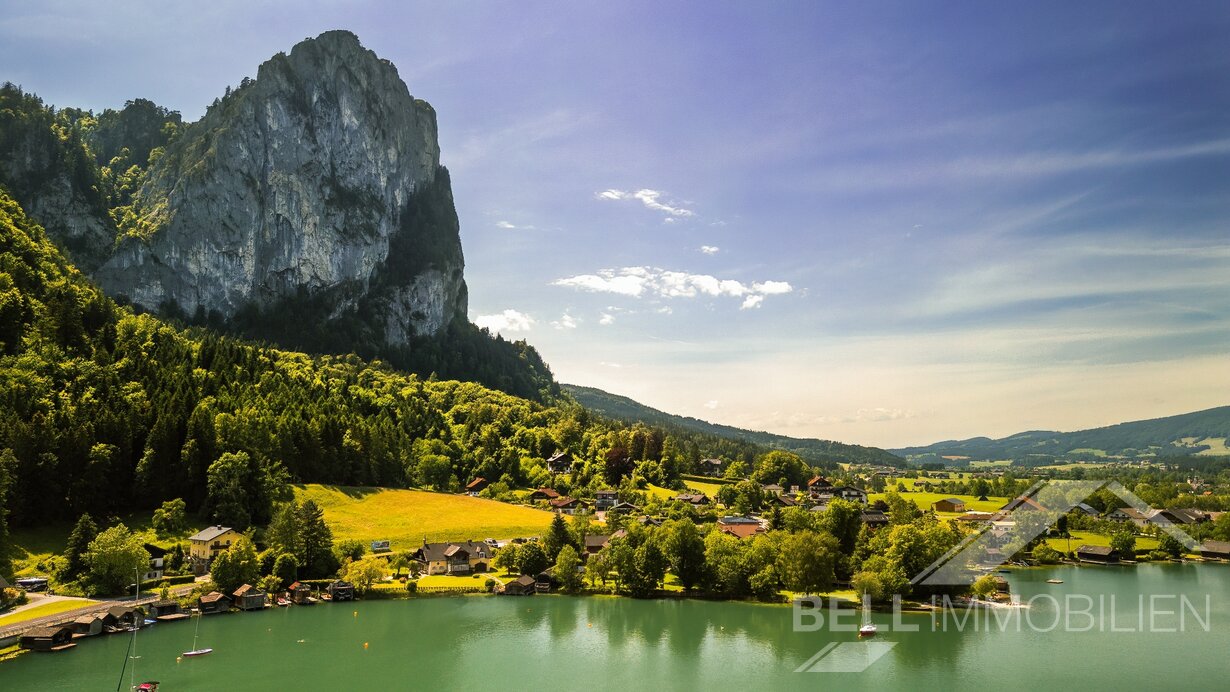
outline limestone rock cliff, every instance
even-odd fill
[[[325,300],[327,320],[360,311],[387,344],[405,344],[411,337],[437,334],[455,319],[465,320],[467,298],[458,226],[446,171],[440,166],[435,112],[425,101],[414,99],[390,62],[379,58],[348,31],[330,31],[262,64],[256,76],[214,104],[200,121],[189,125],[150,168],[135,198],[133,223],[124,224],[114,252],[94,274],[105,290],[153,311],[173,306],[186,314],[207,314],[229,320],[242,313],[277,311],[287,301]]]

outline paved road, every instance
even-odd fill
[[[70,622],[78,617],[89,614],[103,612],[116,605],[130,605],[134,603],[132,599],[112,599],[90,604],[76,609],[61,612],[13,624],[0,629],[0,640],[10,637],[19,635],[34,628]],[[173,597],[181,596],[188,593],[194,588],[195,584],[185,584],[169,588]],[[157,595],[145,597],[136,602],[139,606],[159,600]]]

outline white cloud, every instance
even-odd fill
[[[495,225],[499,228],[509,230],[533,230],[536,228],[531,225],[520,225],[514,224],[506,220],[499,220]]]
[[[699,249],[702,254],[708,255],[712,255],[717,254],[720,250],[720,248],[716,246],[702,245]]]
[[[603,361],[599,362],[600,366],[618,369],[624,367],[620,363],[612,362]]]
[[[609,326],[615,322],[615,317],[608,313],[603,313],[601,319],[599,320],[599,324],[605,326]]]
[[[678,206],[673,206],[659,201],[663,193],[659,191],[650,189],[642,189],[632,192],[613,189],[609,189],[595,194],[597,199],[613,201],[634,200],[640,201],[646,208],[664,213],[672,217],[689,217],[694,215],[694,211]],[[666,221],[673,221],[669,217]]]
[[[742,309],[758,307],[766,296],[790,293],[794,289],[788,282],[774,281],[754,282],[750,285],[734,279],[722,279],[711,275],[669,270],[644,266],[601,270],[595,274],[585,274],[556,280],[551,284],[585,291],[613,293],[633,297],[654,296],[664,298],[694,298],[700,296],[744,298]]]
[[[500,220],[496,224],[497,227],[505,229],[515,229],[518,227],[513,224],[507,221]]]
[[[474,320],[475,325],[481,328],[485,328],[493,332],[510,332],[529,331],[535,323],[534,319],[528,315],[513,309],[506,309],[501,313],[477,316]]]
[[[556,330],[575,329],[578,325],[578,320],[566,312],[559,320],[551,322],[551,324]]]
[[[719,406],[718,400],[712,400],[705,402],[704,407],[711,410],[717,409]]]

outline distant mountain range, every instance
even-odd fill
[[[796,438],[711,423],[699,419],[666,413],[623,396],[612,394],[596,388],[565,384],[561,384],[561,390],[586,408],[608,418],[630,422],[640,422],[669,429],[673,428],[747,442],[759,446],[793,452],[808,461],[816,464],[835,462],[879,464],[900,467],[905,466],[905,460],[885,450],[818,439]]]
[[[1076,460],[1115,459],[1131,460],[1155,456],[1177,456],[1195,454],[1230,454],[1225,446],[1226,438],[1230,436],[1230,405],[1206,410],[1166,417],[1125,423],[1075,432],[1027,431],[996,440],[985,437],[937,442],[930,445],[889,450],[914,461],[959,461],[963,458],[978,460],[1048,461],[1052,458]]]

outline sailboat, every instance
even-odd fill
[[[868,596],[864,594],[862,606],[863,617],[862,624],[858,631],[859,638],[867,637],[871,637],[875,636],[878,630],[876,625],[872,622],[871,615],[870,600]]]
[[[211,648],[197,648],[197,641],[199,634],[200,619],[204,615],[198,612],[196,626],[194,634],[192,649],[181,654],[186,657],[192,657],[205,655],[210,653],[214,650]]]
[[[160,683],[156,681],[146,681],[137,686],[135,681],[136,660],[140,658],[136,653],[136,643],[137,633],[140,627],[135,618],[144,615],[134,615],[134,626],[129,629],[132,635],[129,643],[119,681],[117,683],[117,692],[121,689],[123,679],[123,675],[130,659],[132,663],[130,674],[130,689],[136,692],[156,692]],[[134,605],[140,601],[140,574],[139,570],[134,572],[136,579],[135,588]]]

